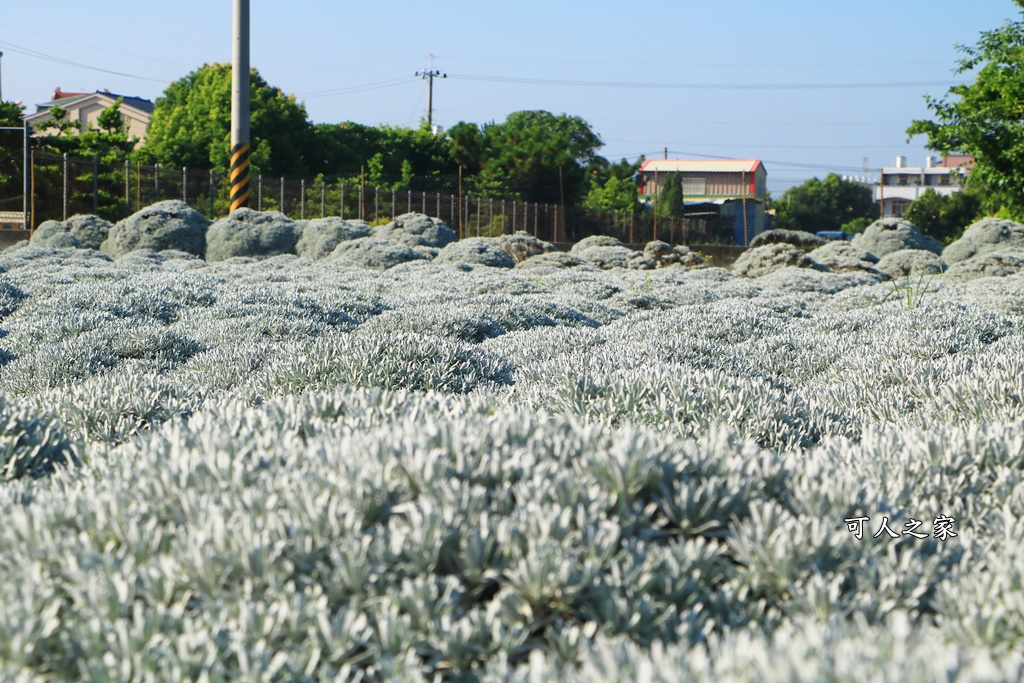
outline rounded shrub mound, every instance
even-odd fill
[[[386,270],[401,264],[418,260],[427,260],[428,256],[405,244],[391,240],[377,237],[365,237],[339,243],[335,249],[328,258],[332,260],[337,259],[347,259],[368,267],[380,270]]]
[[[77,445],[72,438],[66,435],[67,427],[60,419],[48,413],[42,413],[27,405],[13,405],[4,397],[0,395],[0,483],[23,478],[36,478],[50,474],[58,467],[78,464]]]
[[[319,219],[310,220],[301,224],[301,235],[297,240],[295,250],[299,256],[316,260],[324,258],[331,254],[340,242],[371,236],[372,229],[363,221],[354,222],[345,220],[339,217],[326,217]]]
[[[169,200],[159,202],[144,208],[112,226],[106,239],[101,245],[101,250],[114,258],[121,256],[137,249],[151,249],[155,251],[174,249],[202,257],[206,249],[206,234],[211,224],[209,220],[180,200]]]
[[[827,268],[815,262],[799,247],[786,243],[774,243],[749,249],[742,254],[733,265],[733,271],[741,276],[754,278],[766,275],[781,268],[792,267],[827,270]]]
[[[45,221],[34,231],[30,241],[31,245],[54,248],[86,248],[98,250],[108,237],[113,224],[97,216],[85,214],[77,214],[64,221]]]
[[[515,267],[515,261],[506,251],[499,247],[495,240],[488,238],[469,238],[449,244],[439,251],[435,259],[436,263],[453,263],[457,262],[501,268],[511,268]]]
[[[874,265],[880,260],[877,256],[861,248],[844,241],[832,241],[812,251],[810,255],[813,260],[837,272],[865,271],[874,273],[878,272]]]
[[[662,241],[655,240],[646,244],[643,253],[646,258],[654,262],[657,267],[665,267],[676,265],[689,268],[704,264],[704,258],[686,246],[680,245],[674,246]]]
[[[624,268],[630,267],[630,260],[639,253],[627,248],[619,239],[609,236],[596,235],[587,237],[574,244],[569,253],[585,260],[601,269]]]
[[[1004,252],[1014,248],[1024,249],[1024,224],[995,218],[984,218],[968,227],[961,239],[949,244],[942,253],[943,258],[949,265],[974,257],[996,252]]]
[[[941,255],[943,251],[942,245],[935,239],[920,232],[914,224],[904,219],[896,218],[886,218],[875,221],[867,227],[863,233],[855,236],[851,242],[853,246],[859,247],[880,258],[888,254],[906,249],[925,250],[937,255]]]
[[[374,237],[391,240],[410,246],[421,246],[442,248],[458,239],[457,233],[440,220],[421,213],[414,212],[401,215],[395,218],[392,222],[379,227],[374,232]]]
[[[594,247],[624,247],[625,245],[618,239],[610,236],[598,235],[592,235],[584,238],[572,246],[569,253],[579,253]]]
[[[905,249],[890,253],[882,257],[875,266],[877,270],[895,279],[911,275],[929,275],[942,273],[946,267],[944,262],[934,252],[920,249]]]
[[[246,208],[241,208],[211,225],[207,233],[206,256],[207,261],[220,261],[235,257],[247,257],[260,259],[283,254],[294,254],[298,235],[296,222],[279,212],[261,212]]]
[[[984,277],[1004,277],[1024,272],[1024,249],[988,253],[957,262],[951,264],[946,272],[947,277],[962,281],[971,280]]]
[[[516,264],[534,256],[555,251],[554,244],[541,240],[525,231],[520,230],[511,235],[503,235],[495,238],[495,245],[507,253]]]
[[[524,270],[543,269],[552,269],[561,270],[571,268],[585,270],[597,270],[592,264],[579,256],[565,252],[555,251],[532,256],[516,264],[515,268]]]
[[[757,247],[769,244],[783,243],[792,245],[802,249],[814,249],[825,244],[826,240],[814,234],[804,231],[781,229],[768,230],[757,235],[750,242],[750,247]]]
[[[629,268],[631,260],[639,254],[625,246],[595,246],[574,252],[574,254],[583,258],[599,268],[606,270],[617,268]]]

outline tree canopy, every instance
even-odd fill
[[[206,64],[170,85],[156,102],[145,144],[140,151],[140,156],[145,162],[197,168],[212,168],[224,174],[228,169],[230,152],[231,100],[231,64]],[[304,106],[295,102],[295,98],[270,85],[253,68],[250,78],[250,117],[251,161],[255,171],[284,175],[304,175],[310,172],[303,155],[311,148],[311,129]]]
[[[981,211],[981,202],[972,191],[965,189],[947,196],[936,193],[933,189],[929,188],[910,205],[904,217],[915,225],[921,232],[947,244],[961,237],[964,231],[978,218]]]
[[[907,130],[908,136],[927,135],[927,147],[943,153],[961,153],[973,155],[976,161],[966,183],[993,209],[1003,208],[1012,217],[1024,220],[1024,21],[1006,21],[1001,28],[983,32],[976,46],[957,45],[957,49],[964,55],[954,72],[960,75],[974,75],[974,82],[950,88],[945,98],[926,97],[927,106],[934,115],[934,120],[914,120]],[[1019,7],[1024,8],[1024,0],[1013,0]]]
[[[583,118],[564,114],[556,115],[546,111],[519,111],[509,115],[504,122],[486,124],[482,127],[461,122],[449,130],[452,158],[471,173],[477,175],[480,188],[501,186],[518,198],[531,202],[577,204],[589,189],[586,169],[597,157],[596,152],[604,143]]]
[[[779,229],[799,230],[814,233],[820,231],[838,231],[858,218],[876,218],[878,211],[871,188],[858,182],[844,179],[835,174],[830,174],[823,180],[812,178],[797,186],[789,188],[773,205],[777,212],[772,227]]]
[[[0,131],[0,202],[8,201],[20,198],[23,168],[23,135],[15,131]],[[24,107],[14,102],[0,101],[0,127],[23,127],[22,113]]]

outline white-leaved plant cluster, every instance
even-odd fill
[[[645,256],[659,268],[630,268],[618,245],[594,241],[561,260],[532,240],[426,243],[444,231],[422,220],[372,237],[368,227],[323,223],[280,233],[317,259],[287,254],[206,261],[184,250],[135,250],[116,259],[93,249],[30,245],[0,256],[0,680],[577,681],[1017,681],[1024,670],[1024,274],[957,280],[941,274],[887,281],[869,267],[843,270],[785,267],[756,278],[698,264],[695,255],[658,246]],[[329,246],[379,239],[422,255],[386,267],[333,255]],[[244,249],[260,242],[257,220],[250,220]],[[628,266],[602,270],[593,263],[624,260]],[[871,264],[861,251],[834,255]]]

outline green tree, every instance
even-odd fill
[[[589,208],[627,213],[632,213],[636,210],[638,196],[636,183],[629,179],[623,179],[612,174],[602,185],[595,174],[591,179],[591,187],[583,202],[584,206]]]
[[[589,189],[586,169],[597,157],[596,150],[603,146],[600,138],[582,118],[563,114],[555,115],[545,111],[521,111],[510,114],[503,123],[489,123],[474,131],[472,125],[461,122],[449,131],[452,158],[467,172],[476,175],[477,187],[502,188],[501,194],[531,202],[578,205]]]
[[[115,220],[123,215],[124,204],[124,163],[134,152],[138,139],[128,134],[128,125],[121,112],[122,98],[118,98],[112,105],[104,109],[96,119],[96,127],[85,130],[78,122],[67,120],[67,111],[57,105],[50,109],[51,120],[39,126],[40,131],[53,131],[37,137],[35,143],[41,151],[59,154],[66,154],[77,159],[96,159],[96,166],[74,165],[73,176],[78,187],[93,189],[94,209],[101,215]],[[40,171],[36,176],[45,182],[47,171]]]
[[[365,171],[367,184],[383,188],[435,190],[440,178],[457,174],[457,165],[452,156],[449,142],[445,137],[436,135],[424,126],[414,129],[388,126],[372,127],[348,122],[341,124],[318,124],[312,128],[313,150],[307,157],[312,171],[354,180],[359,178]]]
[[[81,130],[80,122],[68,120],[68,111],[58,105],[54,105],[49,110],[50,118],[34,129],[38,133],[47,133],[36,137],[34,144],[38,149],[58,154],[71,153],[75,152],[78,144],[77,135]]]
[[[135,149],[138,139],[128,134],[128,124],[122,115],[120,109],[124,98],[118,98],[113,105],[103,110],[97,118],[97,128],[81,132],[74,140],[74,154],[83,157],[96,157],[102,162],[108,164],[122,164]]]
[[[669,173],[660,192],[655,201],[656,213],[659,218],[677,218],[683,216],[684,200],[682,185],[682,178],[680,173]]]
[[[947,196],[941,195],[929,188],[910,205],[904,217],[915,224],[922,233],[930,235],[946,245],[960,238],[966,228],[978,218],[982,208],[980,199],[971,191],[966,189]]]
[[[811,178],[800,185],[787,189],[779,200],[772,202],[776,212],[773,228],[799,230],[814,233],[820,231],[838,231],[858,218],[878,218],[878,208],[873,199],[872,189],[855,181],[845,180],[834,174],[829,174],[825,179]]]
[[[202,169],[211,168],[221,173],[227,173],[230,156],[231,94],[231,64],[206,64],[170,85],[156,102],[145,144],[140,151],[139,157],[147,163],[158,163],[169,166]],[[295,98],[270,85],[253,68],[250,78],[250,128],[251,160],[254,171],[280,175],[304,175],[310,172],[304,156],[312,148],[314,139],[304,106],[295,102]]]
[[[23,151],[24,141],[23,134],[18,131],[8,130],[0,132],[0,202],[3,202],[2,210],[8,210],[15,205],[15,201],[20,201],[23,188]],[[24,126],[22,118],[23,107],[19,104],[12,102],[0,101],[0,127],[10,127],[15,128]]]
[[[967,185],[977,191],[979,197],[992,208],[1005,207],[1007,213],[1019,219],[1024,219],[1024,21],[1007,21],[1000,28],[982,33],[976,46],[956,46],[963,56],[954,72],[959,75],[974,75],[974,82],[951,87],[945,98],[926,97],[927,106],[934,115],[934,120],[914,120],[907,130],[907,136],[926,135],[928,148],[944,153],[965,153],[975,157],[975,164],[967,180]],[[1024,0],[1013,0],[1017,6],[1024,8]]]

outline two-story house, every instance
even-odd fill
[[[34,131],[39,131],[41,125],[52,119],[51,110],[56,105],[67,111],[67,120],[78,123],[80,132],[99,127],[96,120],[103,111],[113,105],[119,97],[123,99],[120,109],[122,117],[128,124],[128,136],[138,138],[140,145],[145,138],[146,133],[154,107],[153,102],[141,98],[117,95],[105,90],[92,93],[75,93],[63,92],[58,86],[51,101],[37,105],[37,112],[24,118]]]
[[[881,168],[879,181],[874,189],[875,201],[880,204],[880,216],[885,217],[902,217],[912,203],[930,189],[943,196],[949,196],[961,189],[961,182],[973,166],[974,161],[973,157],[962,155],[950,155],[939,161],[930,156],[926,158],[925,167],[909,167],[905,156],[896,157],[894,166]]]

